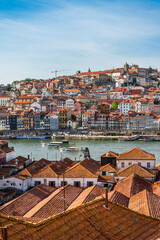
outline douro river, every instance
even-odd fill
[[[96,140],[70,140],[71,143],[75,143],[75,145],[67,145],[65,144],[61,147],[70,147],[72,146],[80,148],[81,147],[83,148],[88,147],[90,151],[91,158],[95,159],[96,160],[100,160],[100,156],[104,153],[111,150],[117,153],[121,153],[131,149],[135,147],[138,147],[145,151],[155,154],[156,158],[156,163],[160,163],[160,142],[155,142],[133,141],[118,141]],[[17,140],[9,140],[9,146],[15,148],[15,156],[19,156],[20,155],[26,157],[29,155],[34,159],[37,160],[44,158],[53,161],[60,160],[61,158],[68,157],[72,159],[73,160],[83,160],[83,151],[73,152],[64,151],[66,152],[60,152],[60,149],[56,147],[51,147],[43,145],[42,142],[44,142],[48,143],[54,140],[49,139],[39,140],[21,140],[15,139]]]

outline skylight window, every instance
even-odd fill
[[[119,230],[120,231],[122,230],[118,227],[116,225],[115,228]]]

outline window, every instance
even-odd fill
[[[55,181],[49,181],[49,186],[55,187]]]
[[[80,185],[80,181],[74,181],[74,186],[76,187],[80,187],[81,183]]]
[[[132,165],[132,162],[129,162],[128,164],[129,166]]]
[[[67,181],[61,181],[61,186],[66,186],[67,185]]]
[[[102,171],[102,175],[106,175],[106,171]]]
[[[150,162],[147,162],[147,168],[150,168]]]
[[[141,162],[138,162],[138,165],[141,166]]]
[[[87,187],[93,186],[93,181],[87,181]]]
[[[124,168],[124,162],[121,162],[121,168]]]
[[[36,187],[38,185],[41,184],[41,181],[35,181],[35,183],[34,181]]]
[[[44,185],[47,185],[47,179],[44,179]]]

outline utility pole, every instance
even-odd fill
[[[65,197],[65,177],[63,172],[63,198],[64,202],[63,200],[64,206],[64,212],[66,210]]]

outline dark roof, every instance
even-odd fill
[[[35,209],[32,209],[29,214],[25,215],[28,217],[40,218],[42,219],[47,218],[56,214],[60,213],[64,211],[64,207],[66,210],[71,204],[79,195],[83,190],[82,188],[81,188],[68,185],[64,187],[62,187],[60,188],[55,191],[46,199],[39,204],[39,205],[35,206]],[[65,199],[65,204],[64,201],[64,197]]]
[[[22,156],[19,156],[11,160],[4,164],[7,165],[13,165],[17,163],[17,166],[15,167],[19,167],[23,165],[24,165],[24,164],[28,159]]]
[[[53,163],[51,162],[50,161],[43,158],[38,161],[33,162],[33,163],[26,168],[19,172],[18,175],[26,175],[30,176],[34,174],[35,174],[48,165],[50,165]]]
[[[39,185],[30,190],[19,197],[7,203],[0,208],[0,213],[4,214],[8,216],[23,216],[31,209],[41,201],[52,193],[55,189],[55,188],[43,185],[42,183],[41,185]]]
[[[128,207],[129,202],[129,198],[123,194],[117,191],[114,190],[108,193],[108,199],[113,202],[116,203],[117,203],[126,207]]]

